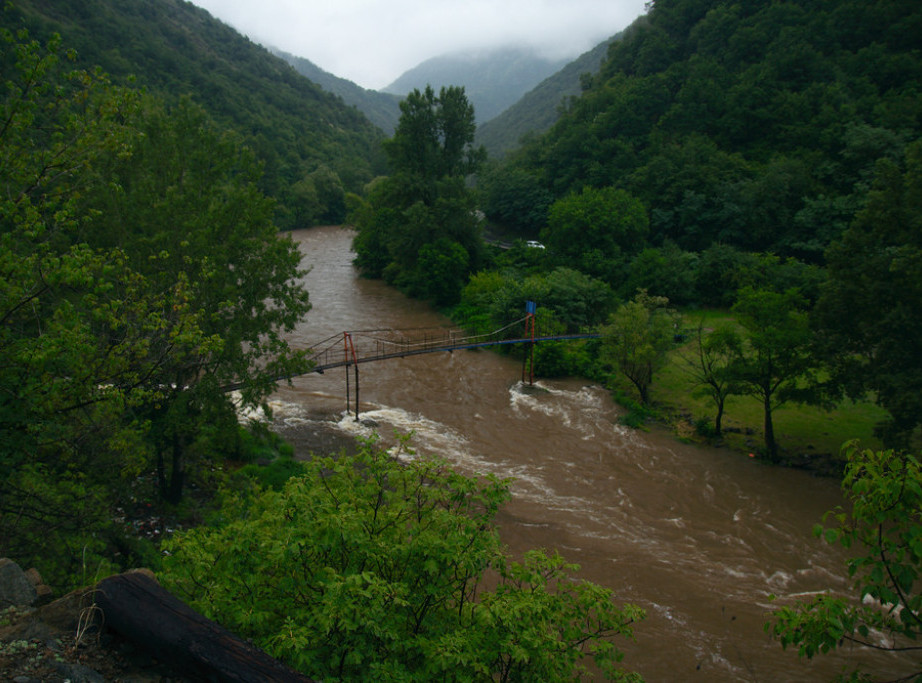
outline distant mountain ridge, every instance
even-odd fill
[[[474,105],[477,123],[482,123],[490,120],[515,103],[526,93],[546,78],[561,69],[569,60],[551,60],[541,56],[536,50],[529,48],[506,47],[496,49],[444,55],[427,60],[406,72],[382,91],[403,97],[414,89],[423,89],[429,84],[437,91],[444,86],[463,86],[469,101]]]
[[[288,62],[298,72],[326,91],[338,96],[348,105],[358,109],[374,124],[388,135],[392,135],[397,125],[400,115],[399,103],[402,98],[398,95],[363,88],[352,81],[336,76],[324,70],[309,60],[275,48],[268,48],[272,53]]]
[[[492,158],[499,158],[516,147],[523,136],[532,133],[543,133],[557,121],[561,107],[569,98],[578,96],[582,90],[581,83],[583,75],[597,73],[612,43],[620,39],[622,33],[618,33],[582,55],[542,81],[511,106],[495,117],[478,126],[475,142],[485,147]]]
[[[383,136],[362,113],[297,73],[291,66],[199,8],[182,0],[19,0],[0,9],[0,24],[13,31],[26,27],[32,37],[45,42],[54,31],[61,34],[65,47],[76,49],[79,68],[101,67],[118,84],[133,78],[135,84],[169,100],[185,95],[206,109],[217,122],[237,130],[258,155],[265,168],[261,189],[279,201],[278,223],[282,227],[300,227],[299,202],[291,192],[296,183],[316,173],[331,172],[347,191],[358,191],[385,167],[379,143]]]

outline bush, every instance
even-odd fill
[[[404,451],[411,459],[399,460],[368,442],[355,454],[306,462],[304,475],[290,479],[279,491],[269,490],[250,498],[238,496],[226,511],[224,525],[187,531],[171,541],[162,579],[168,588],[205,614],[314,678],[345,680],[572,680],[585,671],[580,659],[588,654],[609,678],[637,680],[636,675],[618,669],[622,656],[608,637],[632,635],[632,622],[644,616],[636,606],[615,607],[611,591],[571,576],[577,568],[541,551],[530,551],[521,564],[505,558],[494,523],[496,512],[509,495],[506,481],[465,477],[450,470],[444,462]],[[494,591],[484,591],[483,578],[489,570],[498,584]]]

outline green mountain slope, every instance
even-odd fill
[[[626,31],[588,87],[550,131],[527,146],[513,163],[555,198],[588,187],[624,189],[643,201],[649,213],[651,244],[673,243],[686,250],[700,251],[717,242],[750,251],[767,251],[821,263],[824,249],[848,225],[867,196],[868,182],[879,159],[900,160],[906,145],[922,134],[922,5],[916,0],[841,0],[834,3],[800,0],[781,3],[656,0],[650,12]]]
[[[326,72],[309,60],[280,50],[272,49],[273,53],[285,60],[301,74],[325,90],[338,96],[348,105],[357,108],[373,123],[380,128],[388,135],[392,135],[397,125],[400,115],[399,103],[401,98],[396,95],[363,88],[353,82]]]
[[[581,92],[580,82],[583,75],[596,73],[607,54],[610,44],[619,37],[615,36],[601,43],[541,82],[510,107],[478,127],[475,143],[485,146],[491,157],[498,158],[517,146],[522,137],[534,133],[543,133],[553,125],[566,101]]]
[[[77,50],[78,64],[87,67],[101,66],[119,84],[133,77],[136,84],[168,99],[186,95],[203,106],[217,121],[241,132],[265,164],[264,191],[280,200],[279,223],[284,227],[292,227],[297,223],[296,199],[290,188],[312,174],[333,174],[346,190],[358,190],[383,168],[379,145],[382,134],[362,114],[295,72],[294,68],[187,1],[177,0],[18,0],[0,13],[3,25],[14,30],[26,26],[33,37],[44,41],[53,31],[61,34],[66,45]]]
[[[477,52],[445,55],[429,59],[405,73],[383,90],[403,97],[415,88],[422,90],[430,84],[437,93],[442,86],[464,86],[467,97],[474,106],[478,123],[488,121],[516,102],[521,96],[565,64],[566,60],[548,60],[530,49],[514,48],[502,48]]]

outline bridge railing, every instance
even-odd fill
[[[486,344],[518,336],[514,333],[523,321],[519,320],[493,332],[475,335],[460,328],[420,328],[408,330],[362,330],[342,333],[326,339],[313,346],[314,352],[309,356],[315,367],[322,369],[352,364],[352,349],[354,349],[357,363],[417,354],[472,345]]]

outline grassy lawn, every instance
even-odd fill
[[[842,445],[848,440],[859,439],[863,447],[881,448],[879,440],[873,437],[873,425],[885,417],[886,412],[872,403],[845,401],[829,412],[819,407],[788,404],[773,412],[776,439],[782,452],[803,463],[816,457],[826,460],[831,456],[837,459]],[[653,401],[676,419],[677,434],[695,439],[693,426],[687,423],[706,417],[712,422],[717,410],[708,398],[693,395],[693,387],[680,353],[693,351],[695,342],[691,339],[672,354],[668,365],[654,376],[652,391]],[[723,417],[724,445],[745,452],[759,450],[763,445],[763,412],[760,400],[745,396],[733,396],[728,399]],[[693,331],[703,319],[705,328],[733,320],[726,312],[706,311],[685,314],[685,327]]]

